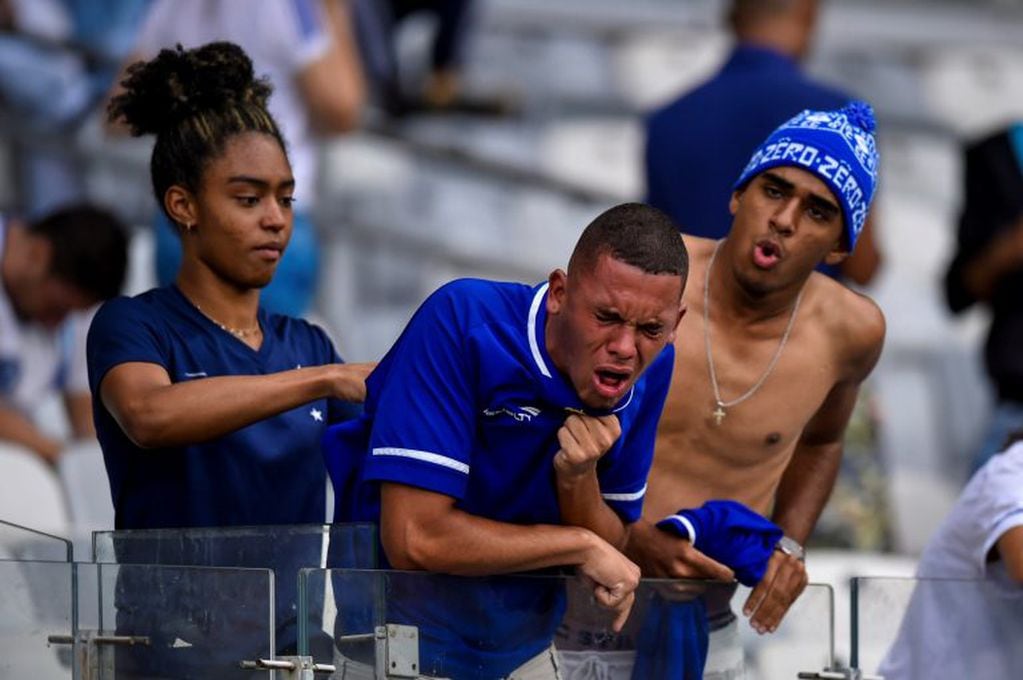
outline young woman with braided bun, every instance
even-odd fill
[[[325,473],[318,442],[326,424],[343,418],[346,402],[362,402],[365,392],[364,379],[371,366],[343,364],[324,331],[304,321],[271,313],[260,307],[260,290],[269,283],[287,247],[292,228],[295,185],[284,139],[267,107],[271,84],[254,76],[251,60],[236,44],[219,42],[188,50],[163,50],[153,60],[132,64],[108,110],[112,121],[123,121],[134,135],[155,134],[151,171],[154,193],[164,214],[179,227],[183,257],[175,282],[131,298],[114,298],[99,311],[88,336],[88,359],[97,433],[104,452],[119,529],[305,523],[324,521]]]
[[[320,150],[330,134],[349,132],[357,126],[365,103],[365,85],[352,27],[352,2],[343,0],[152,0],[135,38],[131,61],[151,59],[162,49],[181,45],[187,49],[223,39],[239,45],[252,60],[256,74],[269,76],[275,88],[268,107],[288,143],[288,155],[301,197],[296,206],[289,254],[278,267],[273,280],[260,297],[266,310],[304,318],[312,309],[320,279],[319,233],[332,227],[316,206],[326,197],[320,186],[321,173]],[[155,274],[160,286],[173,282],[182,256],[175,225],[159,212],[153,221]]]

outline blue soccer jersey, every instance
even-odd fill
[[[118,529],[312,523],[323,522],[325,510],[325,472],[319,445],[327,423],[340,421],[349,406],[334,399],[319,399],[210,441],[184,446],[143,450],[131,442],[103,404],[98,391],[106,372],[124,362],[142,362],[162,365],[173,383],[200,380],[215,376],[260,375],[341,361],[324,331],[304,321],[259,310],[258,318],[264,337],[261,347],[255,351],[201,314],[175,286],[151,290],[133,298],[116,298],[103,305],[92,323],[87,342],[89,376],[97,435],[103,450]]]
[[[330,430],[325,440],[327,463],[339,502],[336,520],[379,520],[379,482],[406,484],[455,497],[457,507],[471,514],[514,524],[561,524],[552,460],[560,447],[557,434],[569,413],[616,414],[621,422],[621,436],[597,465],[603,499],[627,524],[640,518],[657,425],[669,385],[674,351],[670,345],[655,360],[628,394],[610,412],[585,408],[570,383],[554,366],[544,344],[547,287],[460,279],[441,288],[426,301],[367,382],[368,396],[363,418]],[[420,593],[418,603],[407,598],[396,605],[421,628],[421,661],[423,673],[459,677],[500,677],[549,645],[563,605],[559,593],[519,587],[506,594],[504,609],[490,584],[477,593],[487,600],[476,602],[463,590],[445,606],[445,596]]]

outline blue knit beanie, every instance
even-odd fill
[[[817,111],[805,110],[777,128],[756,151],[734,186],[736,190],[741,189],[755,176],[768,169],[780,166],[791,166],[809,171],[825,182],[841,205],[850,252],[854,247],[865,222],[868,209],[876,189],[879,158],[873,133],[876,126],[872,109],[866,102],[852,101],[841,109],[834,111]]]

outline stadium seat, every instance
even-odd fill
[[[65,535],[69,527],[69,516],[66,502],[57,475],[35,455],[20,447],[7,444],[0,444],[0,519],[57,535]]]
[[[114,513],[101,449],[96,441],[77,443],[67,448],[59,460],[57,472],[67,500],[71,524],[77,534],[94,530],[108,530],[114,527]]]

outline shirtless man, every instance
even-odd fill
[[[692,285],[684,293],[689,312],[677,335],[674,378],[659,427],[642,522],[634,525],[626,552],[650,576],[731,578],[731,571],[700,553],[686,541],[656,528],[654,523],[681,508],[694,508],[711,499],[734,499],[773,519],[787,534],[770,560],[767,571],[743,607],[757,632],[772,632],[807,583],[801,545],[809,537],[834,484],[843,450],[843,435],[861,384],[879,359],[885,330],[883,314],[871,300],[814,271],[819,261],[838,265],[854,247],[876,185],[877,158],[870,107],[855,102],[838,111],[803,112],[777,129],[754,154],[736,185],[729,205],[735,221],[729,234],[722,242],[684,236],[690,255]]]

